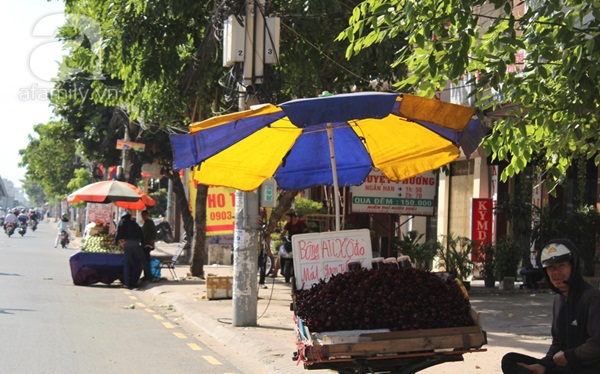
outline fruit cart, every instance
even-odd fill
[[[102,232],[95,235],[89,236],[85,239],[80,251],[72,255],[69,260],[73,282],[76,285],[91,285],[97,283],[103,283],[109,285],[118,280],[122,280],[123,275],[124,257],[123,251],[119,246],[114,244],[114,237],[106,232]],[[141,267],[135,271],[138,275],[141,274]]]
[[[384,373],[411,374],[432,366],[451,361],[462,361],[465,353],[482,352],[487,340],[486,333],[482,329],[478,316],[471,307],[466,290],[461,282],[447,273],[438,273],[412,268],[409,261],[402,265],[396,261],[385,262],[380,266],[373,266],[368,232],[354,230],[331,233],[293,235],[293,246],[295,274],[292,290],[292,308],[297,338],[293,359],[307,370],[327,369],[343,373]]]

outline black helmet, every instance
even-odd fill
[[[297,215],[294,209],[290,209],[284,214],[287,216],[297,216]]]

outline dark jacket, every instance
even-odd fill
[[[121,218],[118,224],[117,229],[115,233],[115,244],[118,244],[118,241],[122,239],[125,240],[133,240],[141,242],[142,238],[142,229],[135,221],[131,220],[131,214],[124,214]]]
[[[572,253],[572,260],[573,266],[571,276],[569,280],[569,290],[567,298],[561,294],[557,288],[553,286],[545,268],[542,268],[544,276],[550,288],[557,293],[554,301],[552,326],[551,330],[552,336],[552,343],[546,355],[540,362],[548,369],[556,367],[553,361],[554,354],[562,350],[571,370],[575,373],[582,374],[600,373],[600,290],[587,283],[583,278],[580,258],[578,250],[570,240],[566,239],[551,240],[566,246]],[[540,263],[541,251],[538,255],[538,263]]]
[[[153,220],[149,217],[148,219],[144,221],[144,223],[142,227],[143,238],[142,239],[142,243],[144,247],[149,247],[154,248],[156,239],[156,227]]]

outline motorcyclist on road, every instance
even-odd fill
[[[27,224],[28,220],[28,217],[25,211],[24,211],[20,213],[17,218],[19,222],[26,224]]]
[[[34,210],[31,210],[29,214],[29,219],[32,221],[39,221],[39,217],[38,213]]]
[[[6,226],[9,222],[10,223],[16,224],[18,219],[17,220],[17,215],[14,213],[18,211],[15,209],[7,214],[6,215],[4,221],[4,225],[3,227],[6,231]]]
[[[63,214],[58,224],[58,232],[55,241],[55,248],[57,247],[59,240],[60,242],[61,232],[64,231],[67,233],[67,237],[70,238],[70,235],[68,227],[69,220],[67,214]]]

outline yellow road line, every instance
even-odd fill
[[[136,305],[140,307],[145,307],[146,305],[144,303],[140,302],[136,302]]]
[[[217,359],[212,356],[202,356],[205,360],[214,365],[222,365],[222,363],[217,360]]]
[[[166,328],[171,329],[175,328],[174,327],[171,323],[167,322],[163,322],[163,324]]]
[[[202,348],[196,344],[194,343],[190,343],[186,344],[193,350],[195,351],[199,351],[203,349]]]
[[[149,313],[153,313],[156,312],[152,309],[148,308],[144,310]]]
[[[177,332],[173,333],[173,334],[180,339],[185,339],[188,337],[184,334],[179,332]]]
[[[135,296],[129,296],[130,299],[136,300],[139,299]]]
[[[160,320],[161,320],[165,319],[161,316],[157,314],[155,314],[153,315],[155,319]]]
[[[123,291],[125,294],[130,295],[131,293],[131,291]]]

